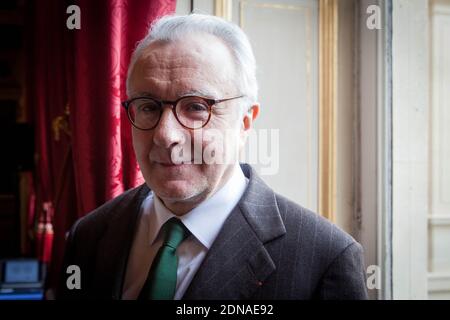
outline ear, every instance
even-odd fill
[[[247,138],[250,131],[253,127],[253,123],[259,114],[259,110],[260,106],[258,103],[254,103],[243,116],[242,119],[241,129],[240,136],[241,136],[240,147],[243,148],[245,144]]]
[[[253,121],[256,119],[259,114],[259,104],[253,104],[248,110],[246,114],[244,114],[243,119],[243,124],[242,129],[243,131],[247,131],[251,129],[253,125]]]

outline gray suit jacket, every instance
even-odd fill
[[[242,164],[242,170],[250,182],[241,200],[230,214],[182,299],[367,299],[362,248],[353,238],[325,219],[275,193],[260,179],[249,165]],[[128,191],[108,202],[76,222],[72,228],[67,240],[64,264],[58,294],[58,298],[120,299],[129,254],[142,202],[150,190],[145,184]],[[68,290],[66,286],[66,267],[73,264],[78,265],[81,271],[81,289]]]

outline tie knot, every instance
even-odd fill
[[[171,218],[164,224],[163,228],[164,240],[163,244],[172,248],[176,250],[179,245],[189,236],[190,232],[179,219],[175,218]]]

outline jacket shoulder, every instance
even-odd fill
[[[330,263],[348,247],[354,244],[359,245],[353,237],[336,225],[318,214],[308,209],[303,207],[281,195],[275,193],[275,196],[282,220],[286,228],[286,233],[289,239],[299,239],[293,242],[297,245],[308,242],[310,250],[314,250],[314,254],[320,256],[325,264]]]
[[[92,294],[92,285],[96,271],[96,264],[98,260],[99,249],[101,245],[102,238],[120,237],[120,234],[111,234],[108,230],[112,224],[115,226],[123,226],[125,222],[132,220],[134,215],[130,213],[139,207],[143,198],[147,195],[149,190],[144,184],[140,186],[126,191],[120,195],[102,205],[76,221],[71,228],[66,240],[63,262],[57,292],[58,299],[77,299],[86,298]],[[69,265],[76,265],[82,270],[84,275],[81,279],[81,286],[86,290],[68,290],[66,286],[66,275],[65,271]]]
[[[141,194],[145,193],[149,190],[144,183],[143,185],[127,190],[118,196],[110,200],[77,220],[70,231],[73,233],[90,235],[100,237],[107,226],[110,222],[116,219],[123,214],[127,214],[126,208],[129,206],[130,202]]]

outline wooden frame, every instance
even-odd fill
[[[215,5],[215,15],[219,17],[221,17],[229,21],[231,21],[232,17],[232,0],[215,0],[214,7]]]
[[[336,200],[336,143],[337,127],[336,123],[337,103],[337,54],[338,48],[337,44],[338,32],[338,0],[320,0],[319,3],[319,182],[318,203],[319,213],[330,220],[335,222]]]

